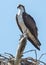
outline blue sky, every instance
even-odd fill
[[[15,17],[17,12],[18,12],[17,7],[18,4],[23,4],[25,6],[26,10],[27,13],[31,15],[33,15],[31,16],[35,19],[38,29],[38,37],[41,43],[41,49],[39,52],[37,49],[37,53],[39,57],[41,54],[46,52],[46,0],[26,0],[28,1],[24,0],[0,0],[0,53],[8,52],[9,53],[13,53],[11,54],[15,55],[18,44],[18,43],[21,33],[16,23]],[[30,43],[28,40],[26,48],[25,49],[25,50],[34,49],[35,49],[33,45],[31,44]],[[27,54],[26,53],[25,58],[26,56],[30,56],[35,53],[32,53],[34,52]],[[46,58],[44,59],[42,60],[45,60]]]

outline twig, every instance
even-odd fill
[[[36,50],[29,50],[23,53],[23,54],[27,53],[31,51],[31,52],[34,51],[35,51],[35,56],[36,54],[35,58],[36,56],[36,62],[37,60],[37,54]]]
[[[41,63],[43,64],[46,65],[46,63],[42,61],[38,60],[40,64]]]
[[[0,55],[0,57],[4,57],[3,58],[8,60],[10,59],[2,55]]]
[[[46,63],[42,61],[39,60],[35,61],[37,60],[31,57],[26,57],[28,58],[22,58],[21,62],[23,62],[29,65],[33,65],[31,64],[32,62],[33,64],[34,65],[40,65],[41,62],[42,64],[46,65]],[[31,62],[27,61],[30,60],[31,60]]]
[[[46,56],[46,53],[42,54],[41,55],[39,59],[40,60],[45,54]]]
[[[21,64],[22,65],[37,65],[35,63],[31,62],[26,59],[22,59]]]
[[[5,54],[12,56],[11,57],[11,58],[15,58],[12,54],[8,53],[5,52]]]

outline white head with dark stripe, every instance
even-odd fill
[[[23,14],[21,13],[25,12],[25,7],[23,5],[19,4],[17,8],[19,9],[18,15],[19,14]]]

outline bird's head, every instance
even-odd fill
[[[25,7],[22,5],[20,4],[16,7],[23,12],[25,11]]]

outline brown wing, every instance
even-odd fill
[[[23,13],[23,18],[24,22],[27,27],[32,33],[36,38],[38,35],[37,29],[38,30],[36,26],[36,24],[33,18],[34,17],[32,17],[26,13]]]
[[[29,15],[27,13],[23,13],[23,20],[24,20],[25,25],[29,29],[30,33],[28,37],[28,40],[33,43],[32,44],[38,49],[40,50],[40,48],[39,48],[41,44],[37,37],[38,36],[38,30],[36,24],[33,18]],[[32,35],[30,36],[30,35]],[[33,36],[33,37],[32,36]],[[32,38],[31,38],[32,37]]]

